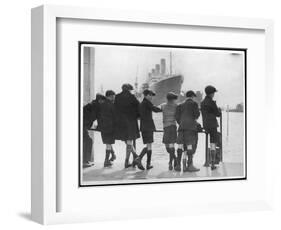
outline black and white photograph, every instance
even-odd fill
[[[247,50],[235,47],[204,47],[116,43],[84,42],[80,41],[78,45],[79,85],[79,154],[79,186],[117,185],[228,180],[241,180],[247,178],[247,156],[246,147],[247,143],[246,120],[246,86]]]

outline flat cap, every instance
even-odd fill
[[[132,85],[128,83],[122,85],[122,90],[125,91],[129,91],[134,89]]]
[[[217,90],[215,87],[214,87],[210,85],[209,85],[205,88],[205,93],[208,95],[213,93],[218,91]]]
[[[170,100],[176,100],[178,97],[178,95],[172,92],[168,92],[166,96],[167,99]]]
[[[143,91],[143,95],[145,96],[149,95],[154,96],[156,95],[152,90],[146,89]]]
[[[190,90],[186,92],[186,97],[196,97],[196,95],[194,91]]]

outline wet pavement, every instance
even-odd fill
[[[189,181],[196,180],[219,179],[228,178],[239,178],[243,177],[244,173],[244,167],[242,163],[220,163],[217,169],[211,171],[210,167],[205,167],[202,165],[196,165],[196,167],[200,168],[200,172],[177,172],[173,170],[169,172],[167,163],[154,162],[153,164],[154,168],[150,170],[146,170],[142,171],[137,168],[132,168],[132,167],[125,169],[123,164],[119,163],[114,164],[110,167],[104,168],[102,163],[97,164],[91,167],[87,168],[83,170],[83,184],[118,183],[132,183],[158,181],[172,181],[185,180]]]
[[[142,171],[136,168],[132,168],[124,169],[124,164],[126,148],[124,142],[118,141],[113,145],[117,158],[113,166],[104,169],[103,165],[105,154],[105,145],[101,142],[100,133],[92,132],[91,135],[94,141],[94,159],[95,165],[89,168],[83,169],[82,176],[82,184],[99,184],[126,183],[130,183],[158,181],[198,180],[230,178],[244,177],[245,158],[244,151],[244,140],[243,117],[243,113],[232,113],[230,116],[230,129],[229,136],[226,136],[226,114],[223,115],[223,161],[216,170],[213,171],[209,168],[204,167],[205,157],[205,134],[199,134],[198,148],[194,157],[194,163],[197,168],[200,168],[200,171],[195,173],[170,171],[168,169],[169,156],[162,142],[163,133],[155,133],[154,138],[152,160],[153,169]],[[154,118],[157,129],[162,129],[162,114],[155,114]],[[138,155],[144,146],[141,139],[138,139],[136,144]],[[146,157],[143,160],[143,165],[145,166]]]

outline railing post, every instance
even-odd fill
[[[222,127],[222,115],[221,113],[220,120],[220,130],[221,136],[220,134],[221,141],[220,139],[221,144],[220,149],[220,162],[224,161],[223,160],[223,135],[222,130],[223,132]]]
[[[208,144],[208,134],[209,133],[205,132],[205,161],[204,165],[205,167],[209,167],[210,163],[210,158]]]

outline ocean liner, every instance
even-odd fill
[[[142,91],[145,89],[149,88],[149,89],[154,91],[156,95],[156,96],[153,97],[153,104],[157,106],[165,102],[166,100],[166,96],[168,92],[173,92],[178,95],[180,95],[183,81],[183,76],[178,74],[173,74],[172,69],[172,55],[170,52],[170,69],[169,73],[167,73],[166,68],[166,59],[162,58],[160,61],[160,64],[156,64],[154,68],[148,74],[148,78],[146,82],[142,85],[141,90]]]

